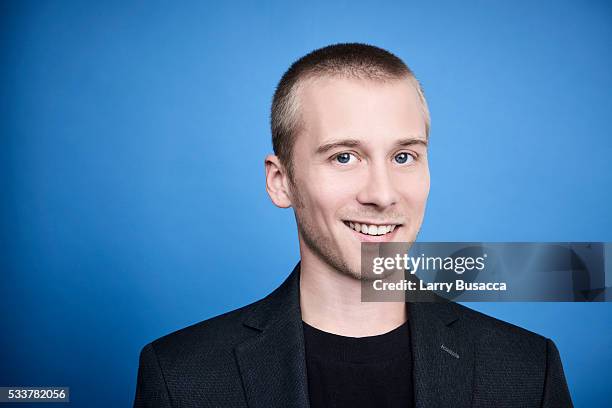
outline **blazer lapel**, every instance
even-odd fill
[[[258,332],[255,336],[237,346],[235,352],[249,408],[264,408],[285,407],[308,408],[309,404],[303,332],[299,299],[299,262],[282,285],[259,303],[252,313],[246,316],[244,325]],[[474,364],[474,349],[468,333],[461,332],[460,321],[451,303],[409,303],[409,320],[413,349],[415,408],[452,406],[458,408],[466,408],[471,406]]]
[[[445,407],[450,406],[458,408],[471,406],[473,381],[474,359],[473,345],[466,333],[460,334],[458,318],[451,304],[443,303],[410,303],[409,316],[413,348],[415,404],[416,408],[433,407]]]
[[[256,309],[244,321],[244,325],[261,332],[243,343],[234,348],[249,408],[259,408],[288,407],[307,408],[309,404],[306,374],[304,341],[301,314],[299,302],[299,263],[280,287],[260,302]]]

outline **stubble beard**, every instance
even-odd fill
[[[342,274],[358,280],[362,279],[361,271],[351,267],[338,251],[333,251],[335,246],[331,237],[321,235],[308,217],[302,216],[303,211],[306,207],[304,201],[293,179],[289,182],[292,198],[293,208],[299,234],[306,246],[323,262],[335,270]]]
[[[385,270],[381,275],[374,275],[370,273],[363,274],[359,268],[356,269],[351,267],[338,251],[334,251],[335,246],[331,237],[318,233],[310,219],[301,215],[302,211],[306,208],[305,202],[294,182],[291,178],[289,184],[291,193],[294,212],[299,233],[305,245],[322,261],[340,273],[353,279],[364,281],[371,281],[379,279],[385,279],[393,275],[397,274],[398,271],[392,270]],[[417,230],[412,240],[414,242],[419,231]],[[359,260],[359,265],[361,265],[363,253]],[[366,260],[372,257],[366,254]]]
[[[338,252],[334,250],[334,244],[331,238],[326,236],[321,236],[307,219],[300,217],[296,210],[296,219],[299,233],[304,243],[319,259],[332,268],[342,274],[350,277],[354,279],[361,280],[361,271],[351,267],[346,261]]]

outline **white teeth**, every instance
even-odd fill
[[[396,225],[383,225],[379,226],[375,225],[371,225],[348,222],[350,228],[362,233],[365,234],[374,236],[379,235],[384,235],[391,232],[395,229]]]

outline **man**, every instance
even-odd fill
[[[293,208],[297,222],[301,260],[283,284],[269,296],[253,304],[172,333],[145,346],[141,352],[135,406],[140,407],[439,407],[572,407],[558,351],[551,340],[453,303],[361,302],[361,242],[414,242],[421,225],[429,189],[427,150],[430,119],[425,97],[414,75],[400,59],[385,50],[362,44],[337,44],[317,50],[296,61],[281,79],[273,100],[271,119],[274,153],[265,159],[266,188],[275,206]]]

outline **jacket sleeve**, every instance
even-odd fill
[[[552,340],[547,339],[547,346],[546,350],[547,356],[547,362],[546,373],[542,405],[543,408],[563,407],[573,407],[573,405],[569,391],[564,373],[563,368],[558,349]]]
[[[171,408],[167,386],[154,349],[151,343],[142,348],[140,355],[137,382],[134,404],[134,408]]]

